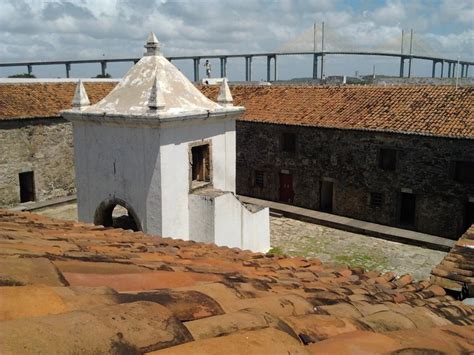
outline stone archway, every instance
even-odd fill
[[[125,201],[119,198],[113,197],[115,198],[108,198],[101,202],[97,208],[94,215],[94,225],[102,225],[106,227],[110,227],[126,229],[130,229],[134,231],[142,231],[142,227],[139,219],[133,208]],[[118,211],[118,214],[114,213]]]

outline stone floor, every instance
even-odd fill
[[[415,279],[422,279],[428,277],[432,268],[440,262],[447,253],[443,252],[432,250],[352,233],[283,217],[279,218],[271,217],[271,243],[273,247],[273,251],[295,256],[316,257],[323,261],[331,261],[382,271],[393,271],[400,275],[407,273],[411,274]]]
[[[361,235],[283,217],[271,217],[271,242],[273,252],[295,256],[314,257],[326,262],[330,261],[382,271],[393,271],[400,275],[409,273],[416,279],[422,279],[428,277],[432,268],[440,262],[447,253]],[[34,211],[34,212],[55,218],[71,220],[77,220],[77,209],[75,203],[69,203]]]
[[[31,212],[43,215],[48,217],[66,220],[72,220],[77,221],[78,217],[77,216],[77,205],[76,201],[71,203],[63,204],[44,208],[37,210]]]

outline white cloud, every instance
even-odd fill
[[[395,24],[399,23],[404,20],[406,16],[405,6],[401,1],[397,0],[388,0],[385,5],[381,7],[376,9],[373,13],[372,18],[379,23],[388,24]]]
[[[273,51],[285,44],[296,49],[312,50],[313,42],[312,24],[326,22],[326,49],[373,49],[399,51],[401,29],[415,28],[415,50],[432,50],[424,48],[429,42],[434,51],[451,56],[458,52],[464,58],[473,60],[473,11],[472,0],[444,1],[440,4],[418,0],[388,0],[373,8],[356,7],[355,3],[330,0],[241,0],[237,1],[227,0],[182,1],[168,0],[79,0],[72,1],[12,0],[1,0],[0,5],[0,57],[2,61],[95,58],[104,54],[108,57],[133,57],[143,54],[143,43],[149,30],[155,31],[162,44],[164,54],[172,55],[208,54]]]
[[[472,29],[474,26],[474,0],[443,0],[441,7],[440,12],[445,20],[449,21],[453,21],[468,25]]]

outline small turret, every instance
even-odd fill
[[[217,102],[224,107],[233,106],[233,99],[227,82],[227,78],[223,78],[217,98]]]
[[[147,51],[143,54],[146,56],[153,56],[160,55],[160,44],[157,38],[153,32],[150,32],[149,37],[148,35],[147,41],[144,47],[145,47]]]
[[[75,90],[75,93],[72,101],[73,107],[73,108],[80,109],[82,108],[90,105],[90,102],[86,91],[83,85],[82,80],[79,80]]]

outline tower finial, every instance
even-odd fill
[[[91,105],[86,91],[83,85],[82,80],[79,80],[77,85],[75,89],[75,93],[72,101],[73,107],[79,109],[83,107]]]
[[[233,106],[233,99],[227,82],[227,78],[223,78],[218,95],[217,100],[218,103],[223,106]]]
[[[155,75],[154,81],[151,90],[148,103],[148,107],[152,110],[163,110],[165,107],[165,102],[164,98],[157,76]]]
[[[160,44],[157,38],[153,32],[149,32],[151,33],[148,35],[147,41],[144,47],[145,47],[147,51],[143,54],[146,56],[153,56],[160,55]]]

